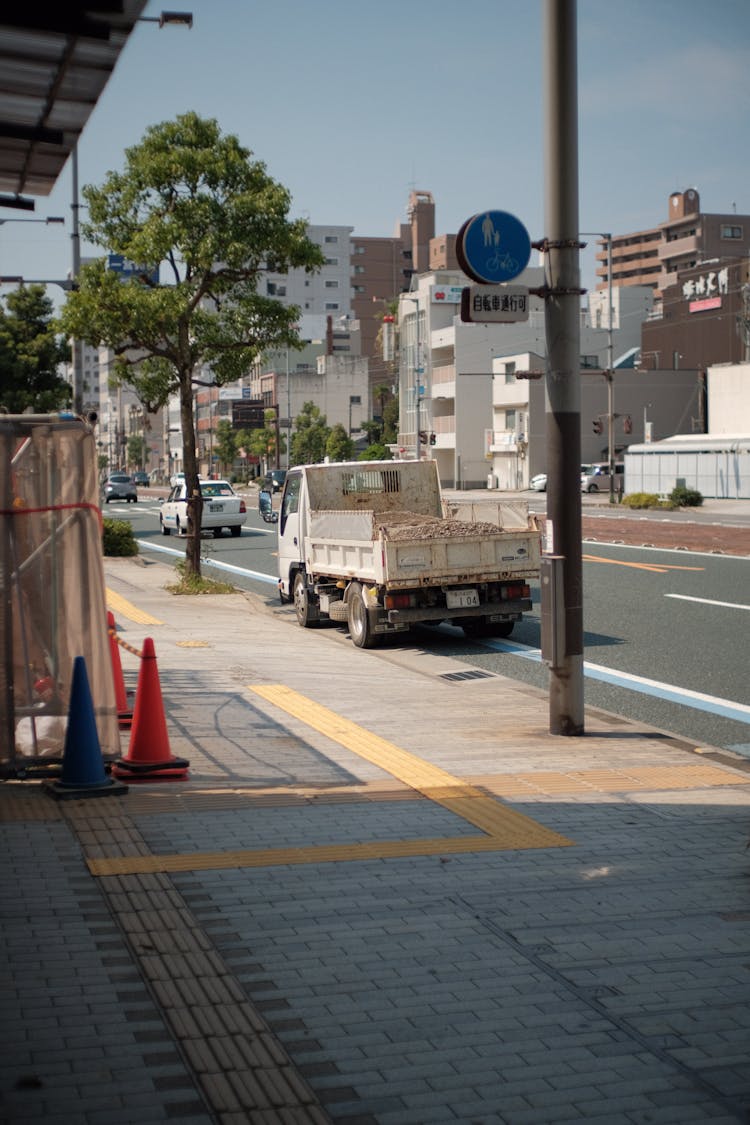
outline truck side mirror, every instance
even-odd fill
[[[278,513],[273,510],[271,493],[262,489],[259,493],[258,507],[261,516],[265,522],[276,522],[278,519]]]

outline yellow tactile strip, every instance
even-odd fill
[[[524,847],[568,846],[570,841],[522,814],[508,808],[479,790],[445,771],[404,750],[283,685],[250,685],[250,690],[366,760],[378,766],[395,778],[487,833],[501,846],[507,848]]]
[[[118,614],[137,624],[152,625],[160,625],[164,623],[145,611],[139,609],[126,599],[110,589],[106,587],[106,602],[108,607],[114,614]]]
[[[349,720],[282,685],[249,685],[250,690],[352,752],[375,764],[412,789],[444,807],[485,833],[481,836],[391,841],[321,846],[103,858],[89,858],[88,865],[93,875],[106,876],[140,873],[254,867],[485,852],[505,850],[571,846],[572,841],[507,806],[454,776],[383,739]]]
[[[538,771],[476,778],[474,784],[458,778],[282,685],[249,685],[249,690],[354,753],[385,770],[397,782],[444,807],[485,833],[481,836],[372,842],[355,844],[151,855],[88,858],[89,869],[97,876],[305,864],[499,851],[503,850],[569,846],[571,841],[527,816],[502,804],[498,798],[554,796],[559,794],[614,793],[665,790],[684,790],[749,784],[747,775],[704,763],[672,767],[596,768],[566,772]],[[294,793],[292,803],[321,799],[390,799],[396,796],[389,781],[358,787],[348,795],[329,791]],[[275,791],[210,795],[223,802],[240,800],[290,803],[289,795]]]
[[[583,794],[593,792],[612,794],[658,790],[686,790],[727,786],[750,785],[750,775],[702,764],[656,767],[592,769],[566,772],[541,771],[507,775],[492,775],[474,781],[499,796],[516,797],[527,795]]]

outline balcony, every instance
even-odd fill
[[[526,448],[526,443],[525,436],[515,431],[493,431],[489,451],[493,453],[516,453],[520,452]]]

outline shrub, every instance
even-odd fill
[[[188,574],[185,562],[181,561],[177,563],[175,568],[179,576],[177,582],[166,585],[165,588],[169,593],[183,595],[220,594],[229,594],[237,592],[235,587],[228,583],[216,580],[192,573]]]
[[[650,509],[664,507],[657,494],[643,493],[643,492],[629,494],[623,497],[622,504],[627,507],[635,509]]]
[[[128,557],[137,555],[139,551],[138,544],[134,536],[131,524],[127,521],[104,518],[103,523],[103,532],[102,536],[103,548],[103,555],[111,557]]]
[[[702,494],[698,491],[684,486],[679,486],[674,488],[670,494],[670,499],[676,507],[684,507],[701,506],[703,502]]]

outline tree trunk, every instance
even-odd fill
[[[192,370],[181,371],[180,382],[180,409],[186,493],[188,498],[188,527],[185,560],[185,570],[187,576],[193,575],[200,576],[201,572],[200,544],[201,540],[202,502],[199,481],[193,401],[192,380]]]

